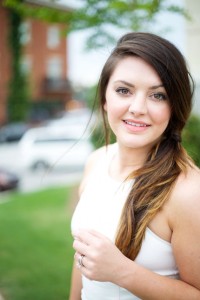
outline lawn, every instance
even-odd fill
[[[28,194],[15,193],[10,195],[7,202],[0,204],[0,292],[6,300],[67,300],[69,295],[69,290],[71,271],[73,259],[72,239],[70,231],[70,226],[71,208],[70,199],[73,195],[75,187],[68,188],[54,188]]]

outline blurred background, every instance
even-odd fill
[[[111,0],[81,0],[77,1],[35,0],[0,0],[0,172],[0,299],[9,300],[23,300],[68,299],[72,264],[73,260],[72,239],[70,231],[70,219],[78,199],[78,187],[88,155],[96,148],[103,144],[102,126],[95,102],[96,88],[101,70],[116,40],[123,34],[132,30],[153,32],[167,38],[179,48],[185,57],[195,82],[194,107],[190,118],[183,135],[183,144],[196,162],[200,166],[199,154],[200,150],[200,63],[199,55],[200,37],[200,2],[196,0],[157,1]]]

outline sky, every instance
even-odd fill
[[[95,84],[98,80],[101,70],[112,48],[106,46],[100,49],[89,50],[85,51],[85,43],[88,33],[87,29],[86,31],[76,32],[69,35],[68,40],[68,55],[69,67],[68,76],[70,80],[74,85],[81,86],[89,86]],[[159,33],[161,29],[169,29],[163,36],[169,40],[177,46],[182,52],[184,54],[185,51],[184,46],[184,18],[176,14],[170,13],[163,13],[159,15],[156,25],[155,24],[154,33]],[[74,5],[75,1],[69,0],[60,0],[64,3]],[[171,2],[178,5],[182,4],[184,0],[176,0]],[[120,32],[119,37],[122,36]]]

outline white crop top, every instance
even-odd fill
[[[71,225],[73,231],[80,228],[91,229],[98,231],[108,237],[114,242],[117,228],[123,207],[129,192],[133,183],[133,180],[129,180],[125,182],[120,182],[113,179],[108,175],[108,170],[110,162],[117,149],[117,145],[114,144],[109,146],[104,158],[98,162],[91,175],[88,181],[73,215]],[[138,264],[154,272],[164,276],[169,276],[175,278],[180,278],[173,254],[172,248],[170,243],[160,238],[147,227],[145,234],[145,237],[142,244],[141,249],[135,260]],[[83,276],[82,279],[83,284],[82,295],[82,300],[133,300],[140,299],[128,291],[116,285],[109,282],[99,282],[89,280]]]

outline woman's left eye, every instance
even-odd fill
[[[167,98],[165,94],[161,93],[156,93],[152,95],[153,98],[160,101],[162,100],[166,100]]]

